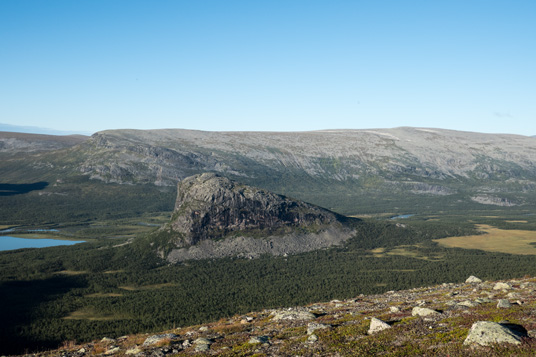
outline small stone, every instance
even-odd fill
[[[172,339],[178,337],[174,334],[170,333],[169,334],[155,335],[149,337],[144,341],[143,346],[148,346],[156,344],[166,339]]]
[[[469,300],[467,300],[457,303],[458,306],[461,306],[470,308],[475,307],[479,305],[477,302],[473,302]]]
[[[493,290],[508,290],[512,289],[511,285],[507,283],[499,282],[494,285]]]
[[[207,326],[203,326],[199,328],[200,333],[201,332],[205,332],[208,331],[208,327]]]
[[[400,309],[398,307],[394,306],[390,306],[389,309],[391,313],[396,313],[400,312]]]
[[[195,345],[195,351],[198,352],[204,352],[210,349],[210,345],[206,344],[197,344],[199,345]]]
[[[372,317],[374,318],[371,318],[370,326],[368,332],[369,335],[379,332],[383,330],[391,328],[391,326],[385,322],[379,319]]]
[[[332,326],[318,323],[309,323],[307,327],[307,333],[308,335],[312,335],[316,330],[330,328]]]
[[[210,345],[212,344],[212,341],[208,339],[204,338],[197,338],[193,343],[195,346],[195,351],[200,352],[206,351],[210,349]]]
[[[515,292],[511,292],[507,294],[507,297],[512,299],[516,299],[521,297],[522,296],[518,293]]]
[[[312,334],[308,337],[307,341],[308,339],[308,342],[313,343],[317,341],[318,341],[318,336],[316,334]]]
[[[130,355],[134,355],[139,353],[143,351],[137,347],[133,347],[135,348],[131,348],[125,351],[125,354]]]
[[[480,304],[493,302],[494,301],[488,298],[478,298],[474,300],[476,301],[474,302],[478,302]]]
[[[274,321],[285,320],[313,320],[317,317],[315,315],[311,313],[306,311],[294,310],[289,311],[287,310],[280,310],[273,313],[274,317],[273,318]]]
[[[466,279],[465,283],[481,283],[482,281],[482,280],[472,275],[470,277]]]
[[[473,324],[467,337],[464,342],[464,345],[471,345],[476,344],[484,346],[487,346],[491,344],[506,343],[519,345],[521,342],[521,338],[523,334],[516,332],[498,323],[487,321],[480,321]]]
[[[82,354],[86,353],[86,349],[84,348],[82,348],[77,351],[77,352]]]
[[[498,301],[497,308],[509,308],[513,305],[508,301],[510,300],[504,299],[499,299]]]
[[[441,314],[438,311],[427,308],[418,307],[414,307],[412,310],[412,316],[422,316],[420,317],[429,316],[433,316]]]
[[[120,351],[120,347],[116,346],[111,346],[105,353],[105,355],[111,355],[119,352]]]
[[[101,339],[101,342],[108,344],[117,342],[115,340],[115,339],[110,338],[106,337],[105,337]]]
[[[248,343],[253,344],[261,343],[262,344],[266,343],[269,341],[269,337],[267,336],[254,336],[253,338],[252,336],[248,342]]]

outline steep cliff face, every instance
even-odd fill
[[[261,254],[270,254],[279,255],[297,253],[326,247],[340,243],[351,237],[353,230],[346,225],[347,218],[308,203],[292,200],[286,197],[235,182],[212,173],[206,173],[186,178],[179,183],[175,209],[170,223],[158,233],[169,238],[165,244],[173,246],[171,250],[159,249],[160,254],[169,261],[176,262],[191,259],[219,258],[227,256],[240,256],[255,257]]]
[[[206,173],[187,178],[179,183],[176,203],[171,226],[172,230],[183,235],[184,245],[191,245],[203,240],[221,238],[233,232],[240,232],[265,231],[269,233],[282,232],[292,228],[308,228],[314,230],[322,226],[339,223],[337,215],[319,207],[309,204],[292,200],[283,196],[237,183],[226,178],[210,173]]]

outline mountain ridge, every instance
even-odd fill
[[[391,129],[331,130],[304,132],[210,132],[178,129],[140,130],[125,129],[98,132],[82,143],[62,150],[52,150],[38,154],[20,152],[15,160],[8,159],[0,163],[0,180],[10,183],[27,183],[28,177],[35,181],[58,182],[83,182],[99,192],[115,184],[124,186],[113,190],[127,192],[134,184],[138,187],[152,186],[153,197],[168,206],[157,193],[164,189],[173,190],[178,182],[186,177],[205,172],[212,172],[246,184],[312,203],[346,215],[392,212],[410,213],[416,209],[435,212],[458,208],[477,210],[499,207],[511,207],[530,209],[536,201],[536,143],[532,137],[509,134],[487,134],[439,129],[402,127]],[[65,195],[67,185],[50,185],[44,194]],[[121,194],[107,198],[119,202]]]

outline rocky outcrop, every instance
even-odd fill
[[[262,254],[284,255],[309,251],[342,243],[352,236],[353,230],[347,225],[348,219],[335,213],[307,203],[293,200],[286,197],[245,185],[211,173],[206,173],[184,179],[178,185],[177,199],[171,222],[156,234],[167,236],[173,249],[165,253],[161,250],[161,254],[173,263],[191,259],[221,258],[227,256],[256,257]]]
[[[471,200],[478,203],[488,205],[492,205],[504,207],[509,207],[516,206],[517,204],[506,198],[497,197],[488,195],[479,195],[471,197]]]
[[[314,230],[319,227],[339,223],[338,215],[318,207],[302,202],[295,201],[283,196],[248,186],[239,184],[224,177],[209,173],[188,177],[179,183],[176,203],[171,224],[171,230],[182,235],[184,245],[191,245],[203,240],[221,238],[233,232],[256,231],[276,232],[280,229],[284,231],[288,228],[310,228]]]

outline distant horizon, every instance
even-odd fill
[[[536,135],[509,133],[492,133],[481,131],[461,130],[436,127],[418,127],[405,125],[387,128],[373,127],[375,128],[330,128],[311,130],[290,130],[286,131],[270,130],[206,130],[182,128],[178,127],[144,129],[128,128],[102,129],[94,132],[84,131],[67,131],[50,128],[27,126],[20,126],[2,123],[0,123],[0,132],[8,132],[45,135],[56,135],[60,136],[65,135],[81,135],[90,136],[99,132],[111,130],[166,130],[190,130],[195,131],[218,132],[274,132],[278,133],[293,132],[311,132],[334,131],[356,131],[379,130],[385,130],[401,128],[427,129],[446,130],[464,132],[472,132],[481,134],[500,135],[517,135],[529,137],[536,137]]]

